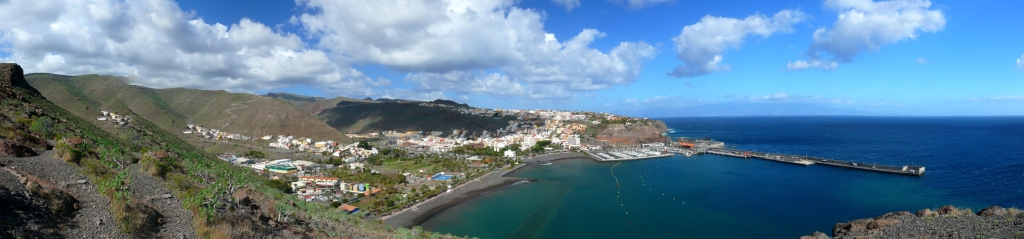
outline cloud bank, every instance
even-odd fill
[[[128,76],[137,84],[154,87],[183,87],[251,92],[302,84],[339,86],[339,92],[351,95],[359,95],[382,83],[368,78],[358,71],[332,61],[325,52],[307,48],[302,40],[294,34],[276,32],[264,24],[247,19],[228,25],[207,23],[190,12],[182,11],[174,1],[116,1],[108,0],[74,1],[40,0],[24,1],[13,0],[0,3],[0,45],[8,56],[4,61],[19,62],[30,72],[48,72],[73,75],[84,74],[103,74]]]
[[[578,35],[560,42],[555,35],[544,31],[543,14],[535,10],[517,8],[513,0],[393,1],[373,1],[369,2],[345,1],[305,0],[298,3],[311,11],[295,18],[310,35],[319,39],[317,46],[332,53],[332,57],[354,63],[375,63],[400,72],[409,73],[404,81],[416,83],[416,92],[454,92],[460,94],[487,94],[499,97],[519,97],[532,100],[572,100],[577,93],[605,89],[618,85],[625,85],[636,81],[644,63],[656,54],[654,47],[644,42],[623,42],[606,53],[589,47],[590,43],[606,35],[595,29],[583,29]]]
[[[731,67],[722,63],[722,52],[730,48],[738,48],[743,44],[743,40],[750,35],[758,35],[762,37],[768,37],[777,32],[789,33],[793,31],[792,25],[803,21],[808,17],[798,10],[783,10],[770,17],[760,14],[751,15],[743,19],[709,16],[705,16],[697,23],[684,27],[680,34],[672,39],[678,54],[677,58],[685,64],[677,66],[668,74],[674,77],[696,77],[719,71],[729,70]]]
[[[655,48],[644,42],[621,42],[605,52],[589,46],[607,35],[596,29],[581,29],[578,34],[562,41],[544,30],[544,12],[518,8],[515,0],[457,0],[443,1],[419,0],[344,1],[300,0],[296,3],[302,12],[287,22],[301,28],[301,35],[281,31],[250,19],[240,19],[236,24],[208,23],[191,12],[184,11],[172,0],[130,1],[104,0],[61,1],[56,0],[0,0],[0,60],[20,63],[30,72],[47,72],[72,75],[97,74],[128,76],[137,84],[156,88],[177,87],[252,92],[302,85],[312,86],[334,95],[410,98],[417,97],[455,98],[447,94],[481,94],[504,98],[516,97],[529,100],[548,101],[572,100],[579,94],[630,84],[636,81],[645,63],[656,54]],[[382,66],[405,75],[404,81],[416,86],[411,89],[396,89],[388,79],[371,79],[352,65]],[[555,0],[569,9],[579,6],[579,0]]]
[[[933,10],[929,0],[896,0],[875,2],[871,0],[825,0],[825,7],[839,12],[838,18],[830,29],[822,28],[817,29],[813,35],[813,42],[806,52],[808,60],[797,60],[786,65],[788,70],[803,70],[811,68],[818,68],[829,70],[837,68],[839,64],[851,62],[856,55],[866,50],[879,51],[883,45],[892,44],[907,39],[916,39],[920,32],[935,32],[942,31],[946,23],[945,14],[940,10]]]

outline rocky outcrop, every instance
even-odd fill
[[[949,205],[933,211],[929,209],[920,209],[915,215],[908,212],[900,212],[890,213],[874,218],[860,219],[844,223],[838,223],[833,227],[832,238],[972,238],[976,237],[991,238],[1020,238],[1024,232],[1024,213],[1020,210],[1012,208],[1008,209],[997,206],[987,207],[976,214],[972,213],[970,209],[962,209]],[[823,233],[817,232],[800,238],[815,239],[829,238]]]
[[[627,146],[640,143],[665,142],[666,138],[662,134],[667,132],[667,127],[663,122],[654,120],[648,120],[650,121],[633,123],[628,125],[624,124],[610,124],[595,137],[598,141],[609,144],[611,146]]]
[[[42,110],[28,103],[18,92],[15,88],[27,86],[21,67],[17,64],[3,63],[0,67],[0,155],[5,155],[17,157],[29,157],[39,155],[39,153],[53,147],[44,138],[37,133],[30,130],[31,125],[39,117],[44,116]]]

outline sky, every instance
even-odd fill
[[[302,0],[289,1],[241,0],[0,0],[0,62],[17,62],[27,71],[70,75],[97,74],[127,76],[133,84],[157,88],[181,87],[247,93],[287,92],[320,97],[393,98],[416,100],[448,99],[486,108],[587,110],[647,117],[736,115],[871,115],[894,116],[977,116],[1024,115],[1024,30],[1024,1],[829,0],[805,1],[557,0],[384,0],[360,1]]]

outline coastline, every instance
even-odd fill
[[[523,163],[507,171],[500,171],[492,172],[470,182],[457,187],[451,192],[442,194],[391,215],[383,219],[384,223],[392,227],[411,227],[420,225],[443,211],[475,198],[486,193],[515,183],[521,181],[536,181],[536,179],[531,179],[512,177],[507,176],[527,166],[536,164],[540,162],[550,162],[568,159],[591,158],[590,156],[578,153],[558,153],[544,155],[524,160]]]

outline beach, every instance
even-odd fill
[[[524,163],[508,170],[502,170],[489,173],[460,186],[453,188],[451,192],[447,192],[422,202],[416,204],[399,212],[382,218],[387,225],[394,227],[410,227],[422,224],[438,213],[490,191],[522,181],[530,181],[534,179],[519,178],[506,176],[524,167],[541,162],[548,162],[567,159],[578,158],[590,158],[589,156],[578,153],[557,153],[545,155],[523,160]]]

